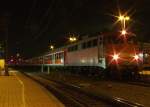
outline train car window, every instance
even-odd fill
[[[61,53],[61,58],[65,57],[64,56],[64,52]]]
[[[74,47],[74,51],[77,51],[78,49],[78,45],[75,45]]]
[[[98,39],[94,39],[92,40],[91,40],[87,42],[83,42],[81,45],[81,49],[84,49],[92,47],[97,46],[97,43]]]
[[[74,45],[74,46],[68,48],[68,50],[69,52],[78,50],[78,45]]]
[[[92,41],[92,46],[95,47],[93,46],[97,46],[97,41],[99,40],[95,39]]]
[[[59,57],[58,58],[60,59],[62,55],[62,53],[59,53]]]
[[[71,51],[74,51],[74,47],[75,46],[71,47]]]
[[[71,51],[71,47],[69,47],[68,49],[69,53]]]
[[[82,49],[85,49],[86,47],[86,43],[84,43],[86,42],[82,43]]]
[[[59,59],[61,59],[62,55],[62,53],[59,53]]]
[[[90,48],[92,45],[92,41],[88,41],[87,44],[87,48]]]
[[[102,35],[100,38],[99,36],[99,43],[100,45],[103,41]]]
[[[59,57],[59,54],[57,52],[56,54],[56,59],[60,58]]]
[[[118,38],[113,36],[110,36],[104,39],[104,44],[111,44],[109,43],[114,44],[118,44],[123,43],[123,39],[122,38]]]
[[[69,47],[68,50],[70,53],[72,51],[72,47]]]

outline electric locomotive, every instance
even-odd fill
[[[108,75],[120,78],[121,77],[129,78],[129,75],[131,79],[133,76],[137,76],[140,69],[141,65],[143,61],[142,52],[139,47],[138,43],[135,36],[126,35],[129,37],[124,37],[124,35],[114,34],[110,34],[112,35],[108,35],[104,36],[105,51],[105,55],[107,67],[106,67]]]

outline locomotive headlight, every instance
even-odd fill
[[[138,60],[139,58],[139,56],[137,55],[135,55],[133,56],[135,60]]]
[[[113,60],[118,60],[119,59],[119,55],[117,54],[115,54],[111,57],[113,57]]]

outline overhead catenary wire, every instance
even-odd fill
[[[40,23],[45,20],[44,19],[47,15],[49,18],[47,19],[49,19],[48,22],[44,27],[38,34],[38,35],[35,36],[35,39],[39,39],[37,38],[41,37],[42,34],[48,30],[49,25],[51,21],[49,20],[52,18],[52,14],[49,16],[48,15],[50,11],[52,8],[50,10],[50,6],[47,11],[46,11],[44,16],[46,16],[42,18],[43,20],[42,19]],[[60,5],[64,8],[66,9],[67,8],[62,0],[58,1],[60,2],[57,2],[57,7],[56,8],[60,7],[58,6]],[[74,13],[75,12],[77,12],[75,11],[81,7],[79,5],[79,7],[73,10],[71,10],[73,11],[69,13],[69,16],[72,17]],[[55,27],[59,25],[58,21],[55,25]],[[54,1],[56,0],[52,0]],[[66,16],[65,14],[64,16]],[[53,15],[54,15],[54,14],[53,13]]]
[[[33,0],[32,6],[30,10],[29,14],[25,23],[27,26],[30,22],[33,14],[33,12],[36,6],[37,2],[37,0]]]
[[[31,21],[32,23],[32,18],[34,14],[33,13],[35,12],[35,8],[36,8],[38,2],[36,1],[38,0],[33,0],[32,6],[29,12],[29,16],[28,14],[26,21],[25,19],[25,27],[31,25],[32,24]],[[46,18],[49,14],[49,13],[53,6],[55,2],[54,1],[56,0],[51,0],[51,2],[48,8],[44,14],[43,15],[39,22],[40,23],[36,23],[39,24],[40,28]],[[39,31],[39,29],[36,33],[30,34],[33,39],[37,38],[37,35],[42,34],[43,30],[44,31],[42,27],[42,30]],[[21,43],[22,44],[24,44],[23,40]],[[33,40],[32,41],[33,43]]]
[[[47,24],[43,27],[41,29],[38,33],[34,34],[34,38],[33,36],[34,40],[36,40],[41,37],[42,34],[47,31],[49,26],[52,21],[52,17],[53,18],[55,14],[54,13],[49,15],[50,12],[52,12],[52,9],[57,8],[59,6],[59,2],[57,2],[54,0],[52,0],[50,5],[49,6],[49,7],[43,16],[40,22],[40,24],[41,26],[47,16],[48,18]],[[55,6],[56,6],[56,7],[55,8]]]

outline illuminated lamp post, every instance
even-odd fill
[[[54,46],[52,45],[50,45],[50,49],[53,50],[54,48]]]
[[[69,42],[71,42],[72,43],[77,41],[77,38],[75,34],[73,33],[70,34],[69,32],[69,39],[68,37]]]
[[[75,37],[69,37],[69,41],[72,42],[76,42],[77,40],[77,38]]]
[[[123,22],[123,28],[126,28],[126,21],[129,21],[131,19],[129,18],[131,17],[127,16],[120,15],[118,18],[119,22],[120,20],[122,24]]]

